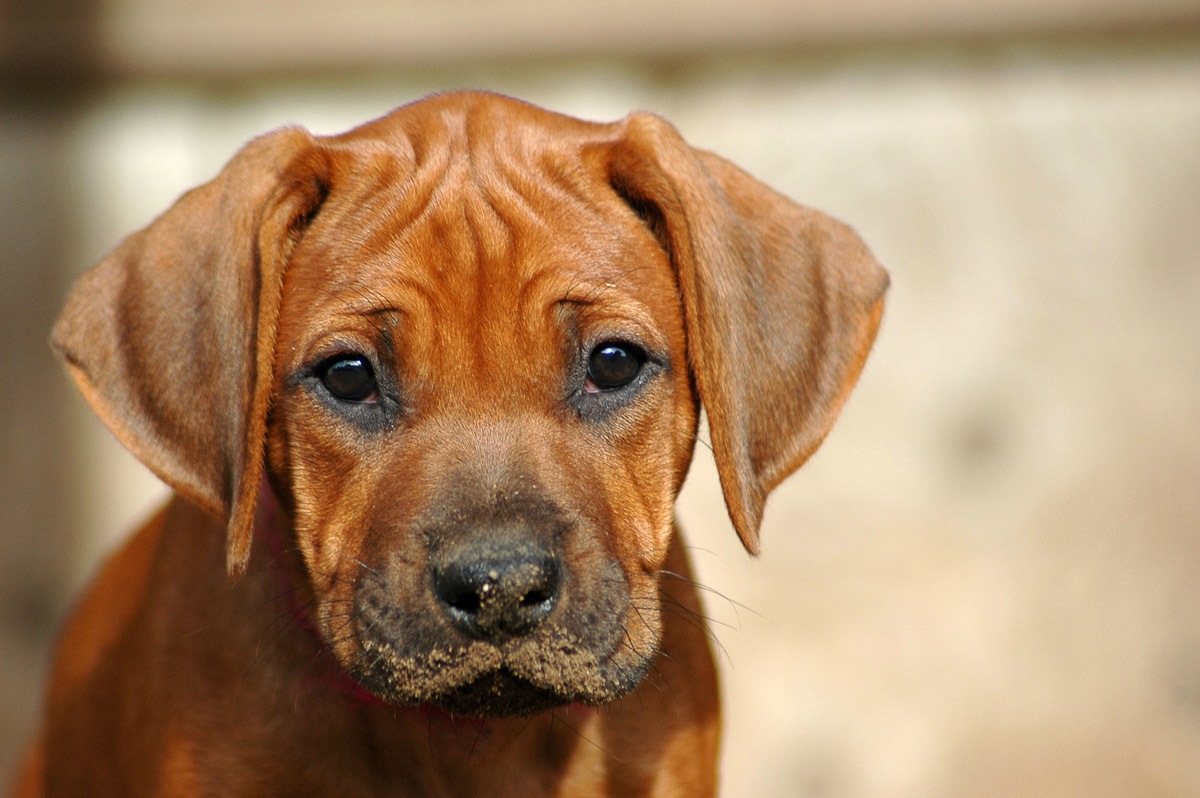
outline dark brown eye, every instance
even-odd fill
[[[367,358],[358,354],[345,354],[332,358],[322,365],[317,373],[324,387],[335,397],[341,400],[351,402],[365,402],[375,398],[378,388],[374,372]]]
[[[635,345],[622,342],[604,342],[597,346],[591,353],[588,361],[586,389],[592,392],[618,389],[630,384],[639,374],[646,359],[645,351]]]

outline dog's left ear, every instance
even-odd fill
[[[266,420],[270,397],[276,331],[284,267],[292,249],[325,196],[324,163],[310,134],[289,128],[260,138],[243,148],[214,180],[188,193],[149,226],[128,238],[108,257],[78,279],[54,328],[52,342],[90,406],[123,444],[172,488],[227,523],[227,567],[234,576],[244,571],[248,560],[255,506],[263,471]]]
[[[685,318],[689,366],[708,419],[714,455],[731,520],[748,552],[758,553],[760,524],[767,493],[806,461],[826,436],[857,379],[875,337],[881,319],[888,276],[853,230],[823,214],[790,201],[720,157],[690,148],[667,122],[651,115],[636,114],[618,124],[618,138],[604,149],[610,184],[643,219],[668,251],[679,283]]]

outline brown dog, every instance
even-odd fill
[[[686,555],[673,526],[673,502],[687,471],[703,404],[729,515],[746,548],[756,553],[765,495],[812,454],[828,431],[862,367],[880,319],[887,276],[849,228],[784,198],[718,157],[689,148],[661,118],[638,114],[613,124],[589,124],[491,94],[454,94],[421,101],[343,135],[321,139],[291,128],[254,140],[210,183],[191,192],[78,281],[53,337],[90,405],[125,445],[178,492],[176,498],[109,562],[65,627],[50,682],[46,723],[18,788],[19,795],[404,796],[699,796],[715,792],[718,720],[716,673]]]

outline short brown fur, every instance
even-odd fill
[[[783,197],[716,156],[690,148],[663,119],[639,113],[611,125],[582,122],[495,95],[466,93],[428,98],[340,136],[320,138],[289,128],[252,141],[212,182],[194,190],[78,280],[52,339],[90,405],[123,443],[177,492],[168,505],[107,563],[65,626],[53,666],[44,725],[18,784],[16,795],[706,796],[717,790],[718,696],[714,660],[672,508],[690,462],[701,406],[706,410],[724,495],[737,534],[754,553],[766,494],[809,457],[826,435],[861,370],[879,324],[888,277],[849,228]],[[605,357],[636,366],[627,383],[597,377]],[[353,375],[349,390],[328,375],[337,368]]]

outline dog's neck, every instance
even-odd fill
[[[386,702],[363,687],[340,664],[325,646],[310,612],[309,589],[300,571],[303,567],[293,545],[288,542],[290,523],[269,485],[264,481],[258,496],[255,536],[261,541],[268,556],[268,568],[274,576],[279,605],[295,627],[299,628],[315,645],[323,662],[320,684],[359,706],[385,706]]]

